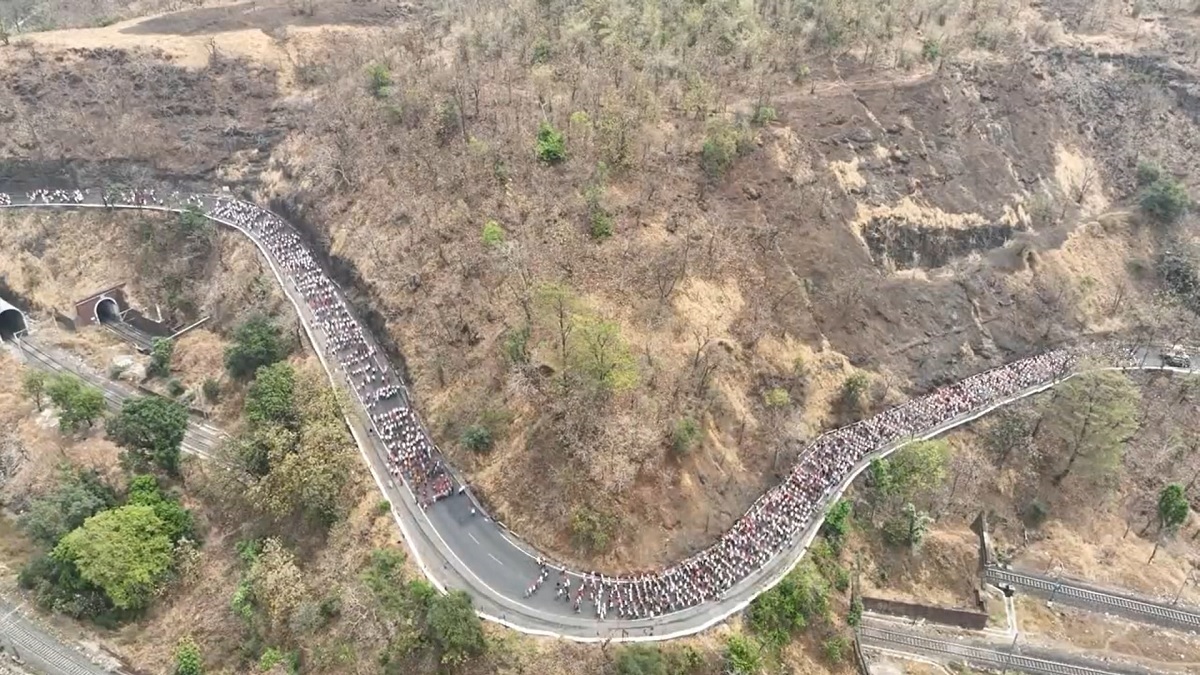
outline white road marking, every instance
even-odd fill
[[[480,543],[475,537],[472,533],[468,532],[468,536],[478,545],[482,545]]]
[[[500,560],[490,553],[487,555],[503,567],[503,563]]]

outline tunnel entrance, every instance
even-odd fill
[[[117,323],[121,321],[120,312],[116,301],[110,298],[103,298],[96,303],[96,317],[99,322],[104,323]]]
[[[16,335],[22,331],[26,330],[27,326],[24,315],[19,310],[13,309],[7,309],[0,312],[0,340],[7,341],[13,340]]]

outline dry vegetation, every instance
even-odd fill
[[[91,30],[11,36],[0,87],[0,181],[6,189],[59,184],[227,185],[287,212],[327,256],[331,267],[402,352],[422,410],[441,445],[506,523],[557,557],[608,569],[648,567],[708,544],[783,469],[806,438],[874,408],[1011,358],[1093,333],[1187,336],[1195,320],[1161,295],[1156,267],[1161,251],[1194,248],[1194,217],[1169,232],[1136,209],[1138,163],[1153,163],[1188,183],[1194,175],[1196,19],[1192,3],[956,0],[656,3],[511,0],[507,3],[281,3],[212,7]],[[1153,543],[1123,530],[1141,519],[1171,460],[1164,438],[1186,425],[1157,417],[1172,394],[1157,380],[1145,385],[1148,415],[1119,480],[1088,503],[1084,485],[1051,489],[1036,459],[995,468],[970,431],[955,437],[952,492],[927,496],[938,521],[917,557],[897,553],[859,531],[850,544],[866,553],[871,591],[951,605],[968,602],[976,559],[967,524],[982,502],[997,515],[1000,539],[1021,562],[1157,594],[1181,580],[1194,525],[1144,566]],[[127,277],[138,302],[164,304],[180,279],[190,280],[182,313],[214,315],[213,328],[182,339],[174,357],[189,388],[220,370],[223,329],[250,306],[278,313],[281,300],[250,246],[223,232],[186,268],[148,258],[138,218],[75,214],[67,237],[60,216],[3,215],[0,275],[44,311]],[[206,647],[232,668],[238,639],[229,623],[234,527],[216,520],[199,578],[221,589],[204,597],[204,582],[176,590],[155,615],[113,639],[138,662],[165,665],[162,647],[187,629],[189,602],[201,603]],[[496,632],[485,672],[598,672],[612,656],[603,650],[533,643]],[[385,531],[362,490],[358,506],[303,565],[321,580],[349,579]],[[65,27],[167,8],[112,4],[92,14],[63,15]],[[798,673],[824,670],[806,644],[784,656]],[[1045,503],[1050,520],[1027,532],[1020,516],[1033,499]],[[542,124],[562,134],[564,157],[536,148]],[[868,376],[861,402],[847,402],[842,388],[856,373]],[[26,406],[6,424],[19,437],[35,428]],[[377,646],[369,636],[335,633],[329,638]],[[233,422],[240,399],[234,395],[221,412]],[[700,644],[712,666],[717,647]]]

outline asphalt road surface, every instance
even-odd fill
[[[538,575],[537,555],[502,525],[489,518],[468,493],[437,501],[426,510],[417,504],[410,489],[391,481],[384,458],[386,453],[376,434],[368,432],[369,418],[352,393],[353,407],[346,419],[381,491],[387,496],[406,545],[431,582],[442,589],[462,589],[471,596],[480,615],[526,633],[564,637],[578,641],[642,641],[677,637],[702,631],[746,607],[753,598],[776,583],[803,555],[820,525],[819,517],[793,539],[789,547],[715,600],[654,619],[600,621],[589,614],[579,615],[545,589],[529,598],[524,597],[527,586]],[[352,392],[332,363],[322,335],[300,293],[263,244],[235,223],[213,220],[243,232],[258,246],[299,316],[332,383]],[[986,408],[967,413],[909,440],[929,438],[979,417],[1002,405],[1049,388],[1054,383],[1046,382]],[[895,451],[902,443],[877,450],[857,465],[815,511],[822,515],[872,459]],[[41,208],[103,208],[98,193],[87,196],[82,204],[23,204],[23,195],[14,195],[10,208],[35,206]],[[1161,367],[1155,352],[1147,352],[1144,367]],[[173,210],[169,208],[119,205],[115,208]],[[206,206],[214,201],[212,197],[203,197]]]

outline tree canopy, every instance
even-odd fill
[[[257,425],[270,423],[278,424],[290,429],[295,429],[297,422],[295,394],[295,371],[286,361],[259,367],[247,394],[245,404],[245,411],[248,420]]]
[[[762,594],[751,603],[749,610],[749,624],[757,634],[761,635],[768,644],[783,645],[789,640],[793,632],[804,629],[813,621],[824,619],[829,611],[829,585],[811,559],[805,559],[776,586]]]
[[[288,350],[280,328],[262,316],[255,316],[248,319],[236,328],[233,337],[233,344],[226,348],[224,356],[225,366],[232,377],[243,380],[248,379],[260,368],[280,361],[287,356]]]
[[[88,385],[72,374],[64,373],[53,376],[47,383],[46,392],[57,409],[60,428],[68,432],[74,432],[84,425],[91,427],[94,421],[102,415],[105,406],[103,393],[95,387]]]
[[[158,585],[164,580],[172,561],[172,546],[167,527],[150,506],[130,505],[101,512],[87,519],[82,526],[63,537],[52,554],[58,559],[74,563],[83,578],[101,588],[117,608],[135,609],[147,606]]]
[[[48,547],[54,546],[63,536],[82,525],[87,518],[116,504],[116,496],[112,489],[102,482],[94,471],[78,471],[64,468],[59,475],[59,481],[55,488],[31,501],[28,510],[19,517],[19,525],[34,541]]]
[[[470,597],[462,590],[453,590],[448,593],[434,596],[431,601],[427,615],[428,627],[430,637],[440,650],[442,663],[449,665],[458,665],[473,657],[483,653],[486,647],[481,622],[473,609]]]
[[[186,409],[177,402],[156,396],[143,396],[126,400],[118,414],[110,418],[106,425],[108,437],[126,450],[126,456],[132,466],[139,468],[153,465],[173,476],[179,475],[180,451],[189,419]]]
[[[1176,484],[1169,484],[1161,490],[1157,504],[1157,513],[1161,530],[1174,531],[1186,522],[1190,508],[1183,486]]]
[[[1063,449],[1068,457],[1064,467],[1054,478],[1054,484],[1060,484],[1080,463],[1096,474],[1106,474],[1117,466],[1123,455],[1124,443],[1137,428],[1137,412],[1141,394],[1124,373],[1113,371],[1093,371],[1077,376],[1062,385],[1045,410],[1041,429]]]

